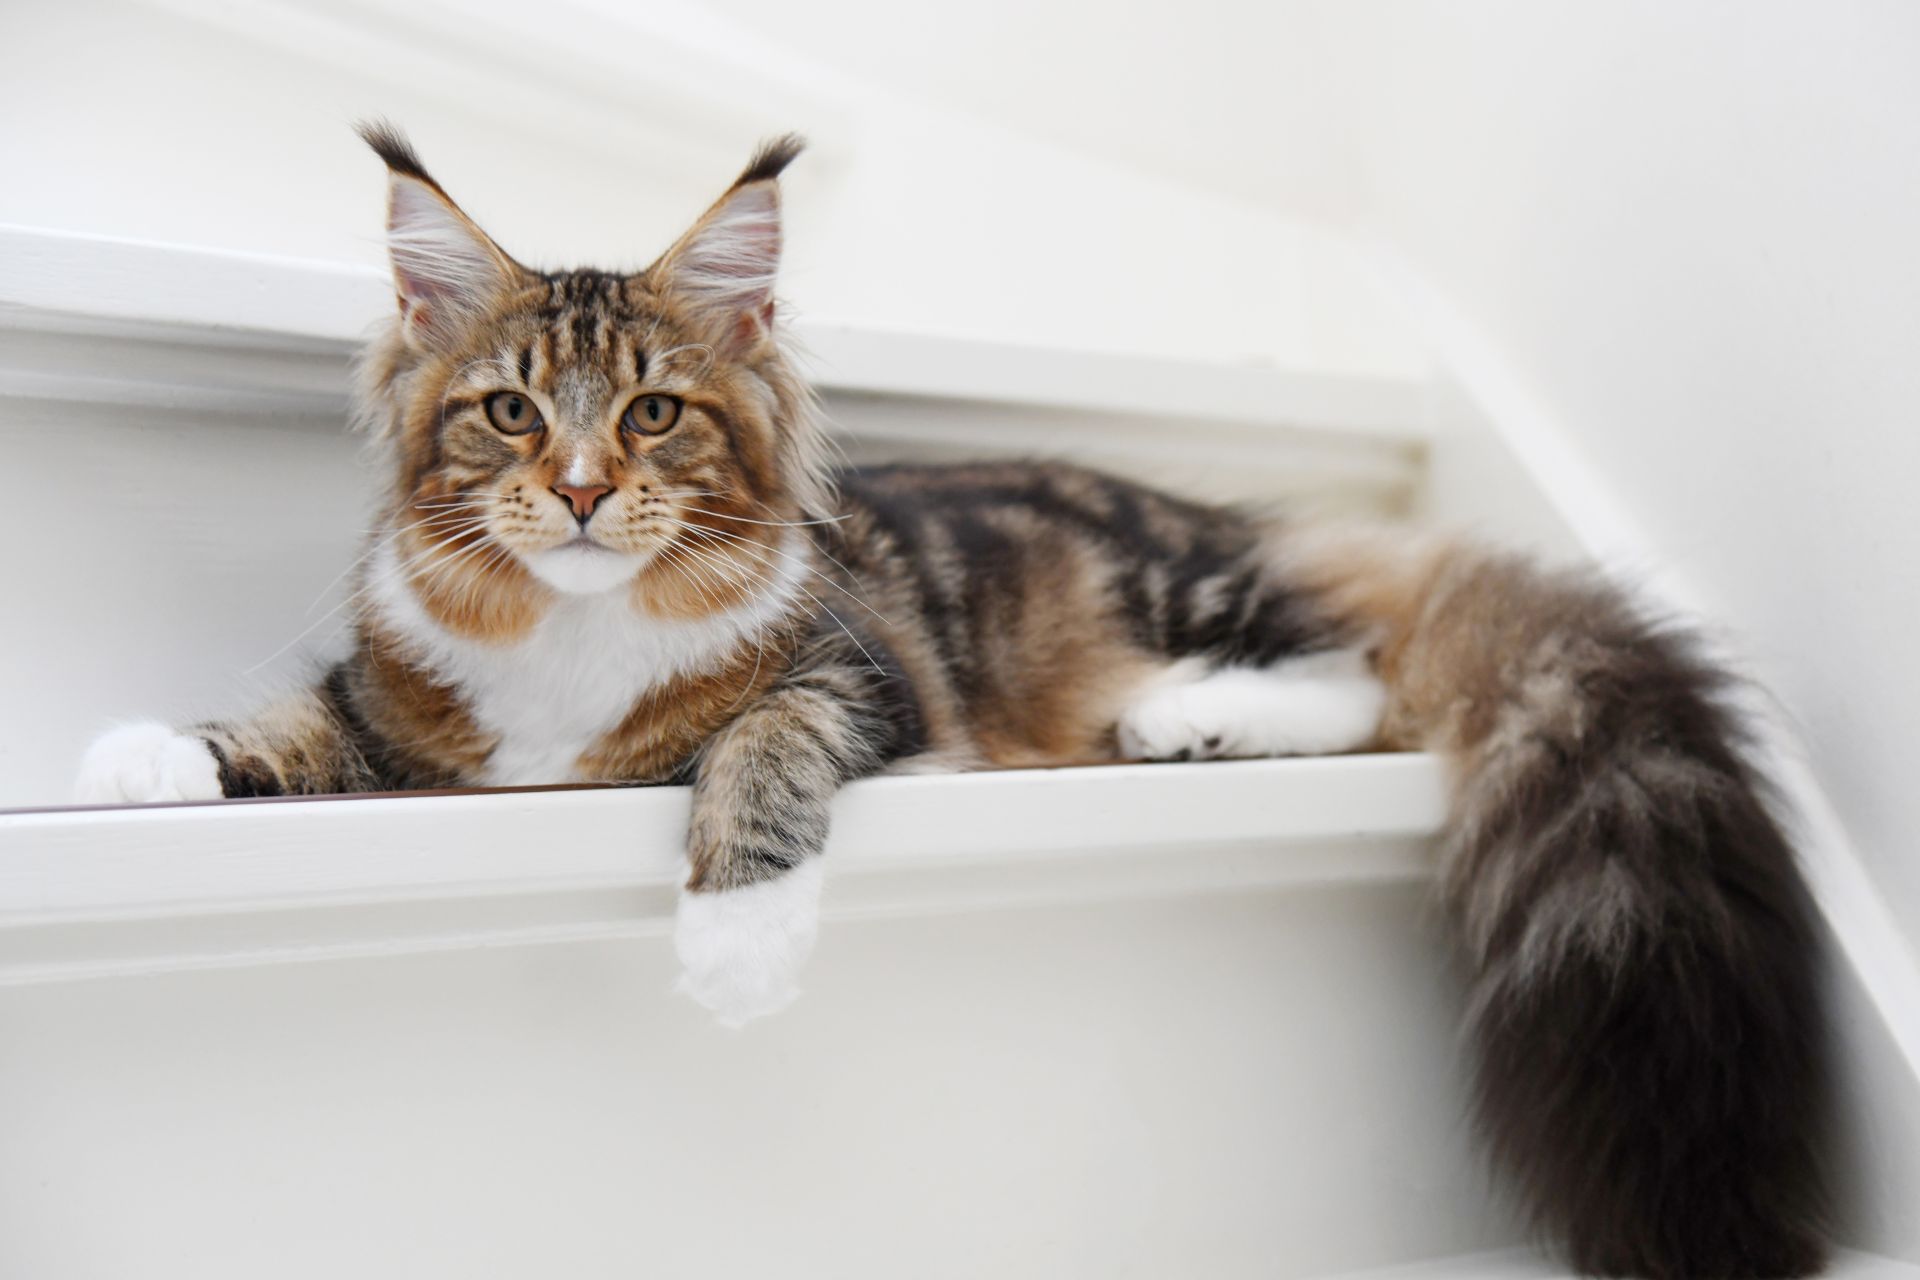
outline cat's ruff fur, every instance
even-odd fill
[[[792,532],[770,572],[772,584],[758,597],[698,618],[656,618],[637,613],[618,590],[563,595],[526,634],[503,644],[469,637],[443,627],[422,608],[397,571],[392,550],[382,547],[370,563],[367,610],[419,655],[419,665],[439,683],[463,690],[477,726],[497,740],[480,773],[487,785],[534,785],[581,781],[579,761],[594,742],[612,730],[641,696],[679,677],[710,671],[756,640],[800,600],[801,536]]]
[[[693,783],[687,882],[675,933],[685,992],[733,1023],[786,1005],[815,934],[830,800],[847,780],[941,759],[991,766],[1385,749],[1442,751],[1455,782],[1440,879],[1469,979],[1479,1127],[1522,1202],[1581,1271],[1668,1279],[1808,1275],[1824,1256],[1821,1150],[1827,1082],[1809,900],[1722,697],[1724,680],[1686,634],[1657,625],[1606,582],[1407,532],[1264,523],[1070,467],[1010,463],[829,473],[816,404],[784,353],[772,290],[781,246],[777,179],[799,144],[770,143],[688,233],[644,273],[535,272],[514,261],[453,204],[396,132],[374,127],[366,137],[388,164],[397,317],[361,361],[356,415],[389,453],[392,481],[357,594],[356,649],[319,683],[244,720],[189,729],[128,725],[101,738],[82,765],[81,799],[125,801],[599,779]]]

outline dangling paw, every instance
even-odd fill
[[[76,801],[88,804],[109,804],[220,799],[223,795],[217,762],[206,742],[153,721],[122,726],[97,737],[84,756],[74,791]]]
[[[1127,757],[1154,760],[1189,760],[1328,754],[1362,749],[1376,740],[1387,694],[1361,650],[1344,648],[1288,659],[1267,668],[1224,668],[1193,678],[1173,677],[1154,684],[1124,711],[1116,727],[1120,750]]]
[[[684,970],[675,988],[714,1013],[721,1025],[737,1028],[752,1019],[779,1011],[799,996],[798,971],[816,942],[823,871],[820,858],[815,856],[779,876],[738,889],[682,893],[676,919],[674,946]]]

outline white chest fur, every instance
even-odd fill
[[[411,643],[416,661],[462,693],[477,726],[499,738],[480,782],[491,785],[534,785],[582,780],[577,769],[581,755],[619,723],[639,697],[668,679],[712,669],[788,611],[806,571],[799,547],[789,542],[768,590],[744,605],[697,620],[657,619],[634,610],[624,589],[589,595],[563,595],[527,636],[511,644],[487,643],[452,634],[433,621],[404,582],[391,547],[376,554],[371,565],[370,607],[389,630]]]

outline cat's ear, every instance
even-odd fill
[[[764,142],[731,188],[647,271],[658,287],[686,304],[706,320],[708,329],[739,350],[752,346],[770,331],[774,314],[774,290],[782,248],[779,175],[804,147],[804,141],[794,134]]]
[[[527,281],[531,274],[504,252],[445,192],[426,170],[404,136],[388,123],[372,122],[359,126],[360,135],[386,163],[389,173],[388,244],[403,331],[409,343],[419,347],[447,346],[473,319],[485,313],[502,295]]]

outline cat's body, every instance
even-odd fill
[[[395,479],[356,594],[357,647],[321,684],[246,721],[185,731],[134,725],[97,743],[82,774],[88,799],[133,800],[585,781],[693,782],[690,872],[676,936],[688,993],[736,1022],[786,1004],[813,936],[830,799],[844,782],[898,766],[982,767],[1416,748],[1446,752],[1456,778],[1454,819],[1441,851],[1444,896],[1471,973],[1481,1127],[1525,1200],[1583,1270],[1664,1277],[1805,1275],[1822,1256],[1819,1148],[1825,1088],[1808,903],[1785,841],[1760,799],[1714,669],[1603,582],[1412,534],[1260,521],[1071,467],[1012,463],[827,474],[813,404],[778,345],[771,290],[780,241],[775,178],[795,148],[772,146],[682,241],[645,273],[528,272],[469,223],[393,134],[371,134],[393,173],[392,234],[401,317],[364,362],[361,414],[391,449]]]

